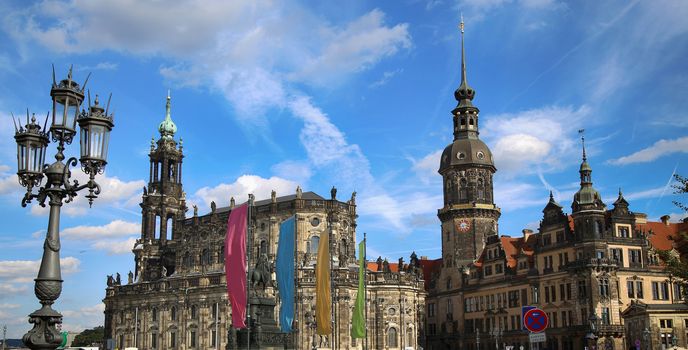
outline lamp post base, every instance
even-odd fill
[[[25,334],[22,339],[24,343],[29,349],[36,350],[55,350],[62,342],[62,336],[54,325],[62,323],[62,315],[58,312],[52,309],[50,305],[44,304],[41,309],[35,311],[29,315],[29,323],[33,323],[34,327]]]

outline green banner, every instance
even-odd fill
[[[365,238],[359,245],[359,260],[360,264],[359,269],[359,281],[357,295],[353,313],[351,333],[352,338],[364,338],[366,334],[365,305],[366,300],[365,295],[365,255],[366,257],[365,248]]]

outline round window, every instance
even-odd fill
[[[483,157],[485,157],[483,152],[482,151],[478,151],[477,154],[478,159],[482,159],[481,160],[485,158]]]
[[[320,219],[316,217],[315,217],[311,219],[311,224],[314,228],[315,227],[319,226],[320,223]]]
[[[460,159],[465,159],[466,155],[464,154],[466,153],[460,152],[457,153],[457,158]]]

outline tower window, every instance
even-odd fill
[[[466,121],[465,117],[461,117],[460,120],[460,125],[463,127],[465,127],[466,123]]]
[[[168,217],[166,221],[166,231],[165,236],[167,240],[172,240],[173,219],[172,217]]]
[[[469,118],[469,126],[473,127],[474,125],[474,118]]]

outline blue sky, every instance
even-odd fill
[[[0,6],[0,198],[3,208],[0,247],[0,324],[8,324],[8,336],[19,337],[29,328],[26,315],[39,306],[32,292],[47,223],[47,211],[35,206],[20,208],[22,189],[16,181],[16,156],[10,112],[20,116],[26,108],[43,116],[50,108],[51,62],[62,79],[71,63],[75,66],[75,80],[82,81],[90,71],[89,91],[105,96],[111,92],[115,121],[106,173],[98,178],[104,192],[90,210],[82,197],[64,206],[61,224],[64,290],[55,307],[65,315],[64,329],[76,330],[101,324],[106,274],[125,273],[133,267],[132,243],[140,229],[140,197],[148,172],[147,150],[163,116],[167,89],[172,89],[172,117],[184,142],[184,186],[188,202],[207,212],[211,200],[226,206],[230,197],[245,198],[250,191],[265,199],[274,188],[280,196],[293,193],[297,185],[325,196],[335,184],[342,199],[357,190],[359,209],[359,239],[368,232],[370,256],[407,257],[412,250],[435,259],[440,256],[438,209],[442,204],[438,154],[452,139],[453,90],[459,85],[459,12],[465,17],[468,81],[477,92],[474,102],[480,109],[480,136],[492,149],[496,162],[495,201],[502,210],[499,233],[518,237],[523,228],[537,226],[550,189],[566,209],[577,187],[581,151],[577,130],[584,128],[594,184],[610,207],[621,187],[633,211],[646,212],[651,220],[669,213],[677,221],[682,214],[670,201],[680,199],[670,187],[672,173],[688,175],[688,100],[684,97],[688,87],[688,3],[681,1],[562,2],[555,0],[506,0],[350,2],[194,1],[69,1],[3,2]],[[77,155],[78,147],[71,145],[66,154]]]

